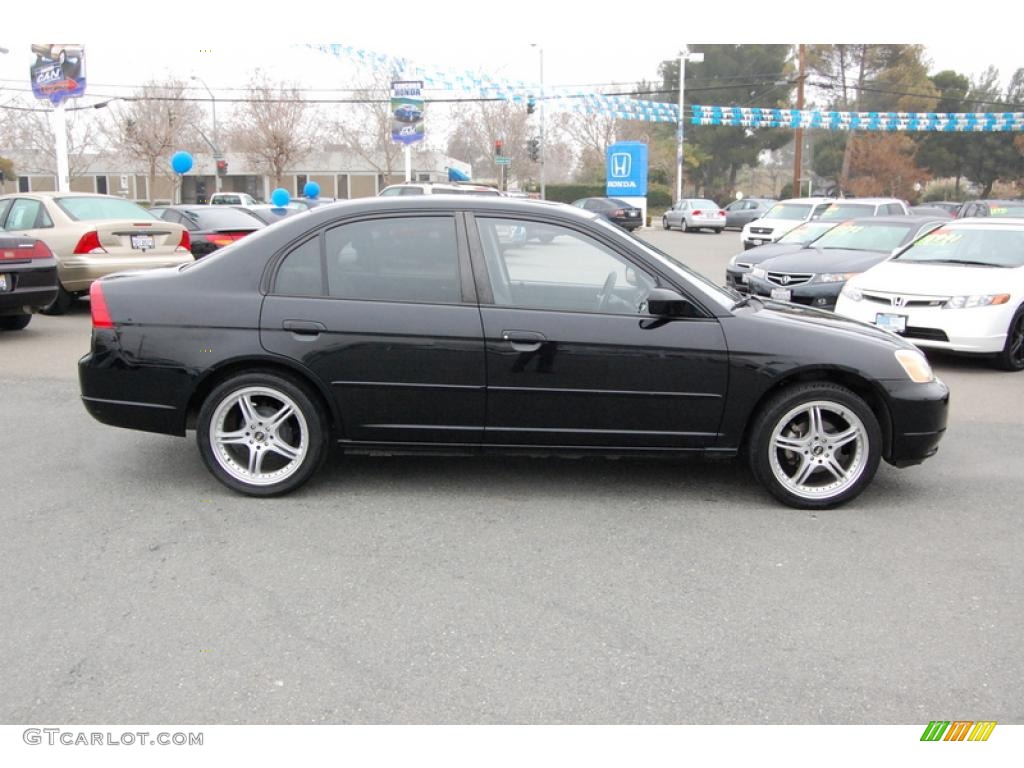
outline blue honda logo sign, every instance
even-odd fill
[[[613,197],[645,197],[647,193],[648,171],[648,146],[644,142],[617,142],[608,147],[606,163],[606,195]]]

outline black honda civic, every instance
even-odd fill
[[[175,435],[194,429],[202,458],[214,476],[233,490],[262,497],[291,491],[306,482],[322,464],[332,444],[350,452],[411,451],[746,457],[759,481],[782,502],[804,508],[830,508],[856,497],[871,480],[881,459],[899,467],[918,463],[935,453],[946,426],[948,391],[916,348],[890,332],[814,310],[752,297],[740,300],[594,213],[556,204],[502,198],[436,196],[376,198],[325,206],[266,228],[183,267],[110,276],[92,284],[92,349],[79,363],[82,398],[90,414],[106,424]]]

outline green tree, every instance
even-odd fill
[[[980,197],[990,197],[995,181],[1002,180],[1018,182],[1024,173],[1024,162],[1014,143],[1014,134],[1007,132],[965,133],[965,175],[981,187]],[[1002,111],[1010,105],[1019,104],[1024,98],[1024,68],[1016,70],[1004,99],[1001,95],[998,84],[999,77],[996,69],[989,67],[977,82],[973,82],[967,101],[968,111]]]
[[[691,45],[691,51],[705,53],[703,63],[687,63],[685,93],[687,108],[693,104],[775,107],[788,105],[793,88],[791,77],[793,70],[792,47],[785,45]],[[737,176],[742,168],[756,164],[761,151],[779,148],[791,140],[792,131],[780,129],[750,129],[741,127],[691,126],[688,114],[685,130],[686,147],[686,178],[701,194],[718,199],[731,198],[735,190]],[[662,62],[658,69],[661,80],[660,100],[673,103],[679,88],[679,60],[673,59]],[[660,142],[675,143],[675,127],[659,124],[655,132]]]
[[[961,181],[965,171],[967,145],[972,136],[968,134],[956,132],[931,132],[923,135],[919,140],[918,162],[929,169],[934,177],[955,177],[954,196],[959,198]],[[935,111],[945,113],[954,113],[967,111],[967,98],[971,88],[969,77],[951,70],[944,70],[933,75],[930,79],[938,94]]]

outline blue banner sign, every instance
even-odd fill
[[[393,81],[392,86],[390,106],[392,117],[392,141],[407,145],[423,140],[425,134],[424,113],[424,104],[422,95],[423,85],[422,81]]]
[[[74,98],[84,95],[86,84],[84,46],[75,44],[32,44],[31,49],[36,57],[34,62],[30,67],[30,76],[33,93],[37,98],[50,100],[56,105],[68,98]]]
[[[648,145],[642,142],[629,141],[616,143],[608,146],[606,158],[606,194],[610,197],[643,197],[647,196],[648,176]]]

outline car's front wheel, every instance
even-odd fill
[[[275,373],[259,372],[235,376],[218,385],[205,400],[200,410],[197,426],[197,440],[204,462],[217,479],[233,490],[256,496],[271,496],[289,492],[305,483],[320,466],[327,453],[329,429],[323,412],[312,395],[290,379]]]
[[[1014,315],[1009,325],[1006,340],[1003,351],[996,356],[995,363],[998,368],[1009,371],[1019,371],[1024,370],[1024,305]]]
[[[789,506],[808,509],[823,509],[838,506],[856,497],[869,484],[877,469],[881,455],[882,435],[878,420],[863,399],[845,387],[822,382],[798,385],[784,389],[771,398],[760,411],[750,431],[749,458],[751,469],[758,480],[772,495]]]

